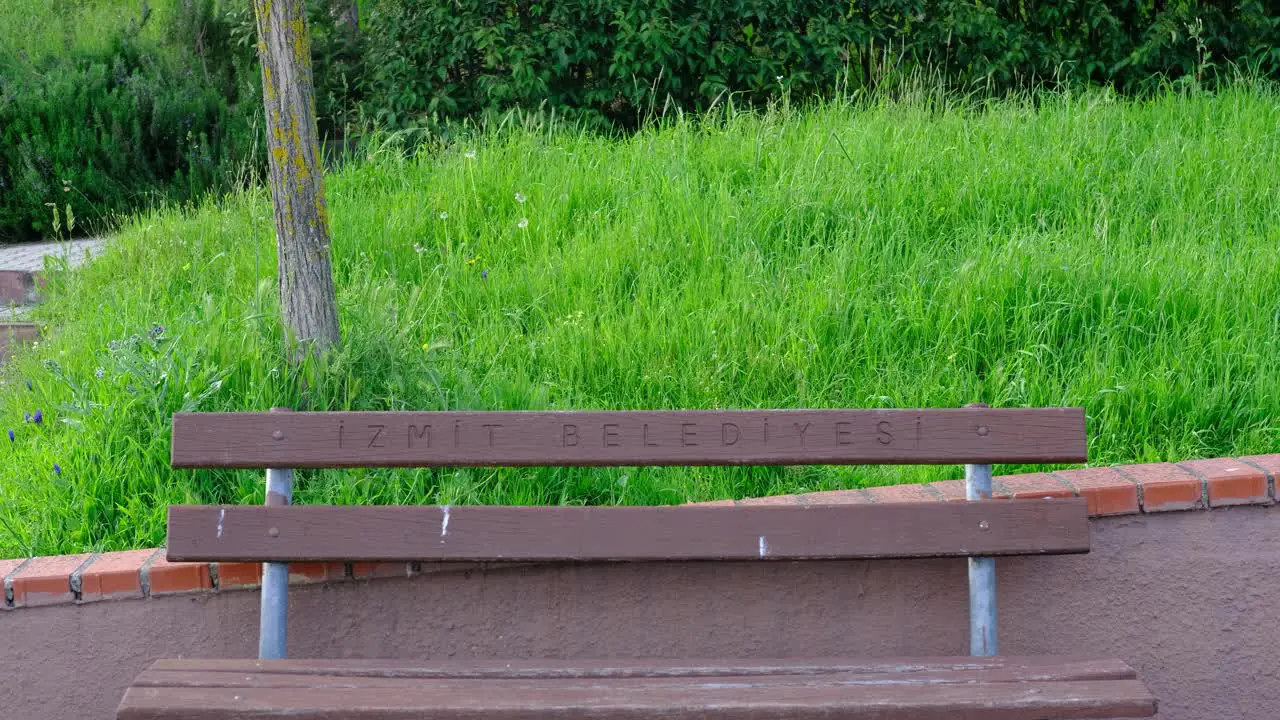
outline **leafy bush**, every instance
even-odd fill
[[[225,23],[220,22],[214,0],[160,2],[155,13],[148,2],[132,14],[115,7],[116,26],[102,27],[100,42],[74,44],[58,52],[33,46],[20,54],[0,55],[0,239],[21,239],[47,236],[67,230],[67,215],[77,217],[76,232],[101,230],[116,214],[154,203],[192,198],[227,186],[235,171],[253,154],[255,112],[236,102],[238,79],[232,70]],[[31,13],[44,13],[44,25],[55,25],[58,14],[68,26],[80,21],[82,5],[69,2],[29,8]]]
[[[962,0],[869,0],[835,3],[818,0],[409,0],[308,0],[320,135],[341,148],[354,128],[434,126],[519,108],[552,112],[600,129],[635,129],[644,119],[678,109],[698,113],[718,103],[758,106],[783,97],[799,99],[891,84],[923,67],[961,90],[989,92],[1044,85],[1104,83],[1132,93],[1168,81],[1210,85],[1240,66],[1253,75],[1280,77],[1280,11],[1261,0],[1068,0],[1052,3]],[[0,9],[0,240],[48,235],[54,228],[50,202],[94,223],[149,202],[184,200],[227,186],[233,169],[261,167],[261,93],[252,5],[246,0],[152,0],[139,13],[122,2],[7,0],[18,10]],[[39,15],[29,34],[43,39],[11,43],[20,16]],[[358,2],[362,22],[358,33],[340,18]],[[119,25],[91,35],[82,25],[112,20]],[[49,17],[69,17],[61,30]]]
[[[394,127],[515,107],[547,107],[605,123],[629,125],[671,106],[700,111],[732,92],[736,101],[755,105],[786,92],[794,96],[828,94],[843,82],[857,88],[877,85],[895,72],[928,66],[961,86],[996,90],[1064,81],[1113,84],[1126,91],[1140,90],[1162,79],[1212,80],[1230,63],[1266,76],[1280,72],[1280,13],[1258,0],[1128,0],[1110,3],[1076,0],[1048,3],[959,0],[872,0],[838,3],[821,0],[646,0],[558,0],[554,3],[525,0],[384,0],[374,3],[366,27],[365,107],[370,118]]]
[[[68,214],[77,219],[73,232],[98,231],[111,223],[111,216],[152,204],[188,200],[229,187],[244,171],[259,168],[265,159],[260,138],[262,105],[252,9],[247,1],[175,0],[159,3],[155,14],[146,3],[138,16],[107,31],[109,41],[91,43],[84,51],[0,53],[0,240],[30,239],[66,232]],[[310,0],[318,80],[318,102],[327,135],[335,138],[354,113],[353,74],[358,64],[357,37],[336,30],[326,0]],[[30,12],[65,13],[77,19],[80,5],[55,3]]]
[[[308,20],[311,38],[313,74],[317,117],[321,137],[333,141],[341,141],[360,121],[361,112],[359,87],[364,67],[363,34],[345,25],[338,11],[348,0],[307,0]],[[224,27],[228,37],[228,63],[238,83],[241,101],[256,108],[262,105],[260,71],[256,51],[257,41],[254,11],[249,0],[228,3],[217,12],[216,21]]]
[[[54,234],[57,215],[65,227],[66,209],[92,223],[151,201],[193,197],[224,184],[238,159],[247,157],[253,136],[245,118],[234,113],[218,89],[190,81],[153,56],[123,43],[109,59],[83,58],[59,62],[42,74],[41,81],[19,84],[12,78],[0,78],[0,235],[18,237]],[[49,202],[59,206],[57,214],[48,207]]]

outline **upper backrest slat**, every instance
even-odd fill
[[[1069,463],[1087,460],[1085,418],[1082,408],[1014,409],[963,408],[910,410],[793,410],[546,412],[539,411],[463,412],[180,413],[173,416],[172,464],[178,468],[336,468],[359,467],[748,465],[1007,463]]]

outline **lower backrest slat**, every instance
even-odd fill
[[[466,560],[473,561],[605,561],[956,557],[1081,553],[1089,550],[1090,536],[1085,500],[1074,499],[792,507],[722,507],[688,506],[667,507],[325,506],[171,506],[167,557],[176,561],[245,561],[249,562]]]

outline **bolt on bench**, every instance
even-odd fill
[[[121,720],[164,718],[387,718],[504,720],[560,718],[657,719],[953,719],[1130,718],[1154,715],[1156,701],[1125,662],[1102,658],[998,657],[994,562],[996,555],[1088,553],[1090,531],[1083,499],[991,501],[991,462],[1082,462],[1087,454],[1083,410],[970,408],[939,410],[826,410],[630,412],[463,412],[203,413],[174,415],[172,457],[175,468],[268,468],[265,507],[170,507],[168,557],[175,561],[263,561],[259,660],[159,660],[137,678],[118,707]],[[291,660],[285,659],[288,563],[292,561],[501,561],[612,562],[712,560],[750,561],[962,557],[969,561],[971,658],[880,659],[479,661]],[[494,466],[816,465],[966,463],[967,502],[793,507],[290,507],[292,468]]]

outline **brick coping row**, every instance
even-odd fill
[[[1272,505],[1276,503],[1276,480],[1280,475],[1280,454],[1106,467],[995,477],[994,496],[1001,498],[1085,497],[1093,517],[1195,510],[1244,505]],[[161,595],[254,589],[260,584],[260,563],[175,563],[165,560],[163,547],[142,550],[0,560],[4,597],[0,610],[63,604],[78,604],[117,599],[140,599]],[[964,501],[964,481],[952,480],[918,485],[900,485],[699,503],[703,505],[747,506],[756,505],[816,505],[900,502]],[[408,577],[442,566],[477,566],[467,563],[400,563],[291,563],[290,584],[308,584],[391,577]]]

